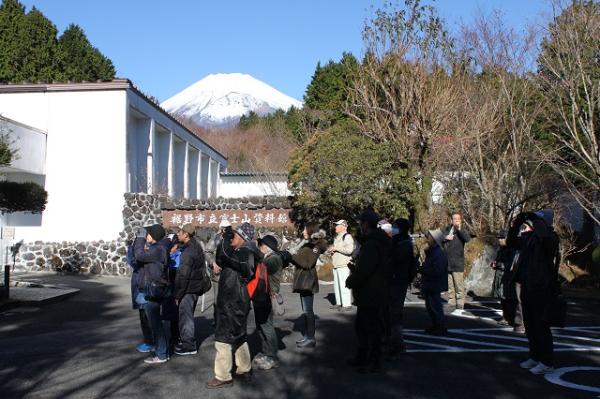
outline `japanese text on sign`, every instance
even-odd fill
[[[191,223],[197,227],[218,227],[222,221],[228,221],[233,226],[247,222],[259,227],[277,227],[294,226],[290,218],[290,209],[275,209],[273,210],[168,210],[162,210],[163,225],[166,227],[180,227],[185,224]]]

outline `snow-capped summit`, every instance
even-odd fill
[[[299,108],[303,107],[301,102],[280,92],[263,82],[258,80],[247,74],[235,73],[227,74],[213,74],[209,75],[168,99],[161,104],[164,109],[173,114],[190,119],[202,126],[223,126],[237,122],[241,116],[253,111],[260,115],[265,115],[280,109],[286,111],[292,106]]]

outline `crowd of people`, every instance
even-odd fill
[[[214,306],[215,348],[214,377],[206,383],[208,388],[230,387],[235,380],[251,379],[253,369],[268,370],[279,367],[278,342],[273,320],[284,313],[280,284],[283,270],[290,264],[295,268],[292,285],[300,300],[302,335],[295,343],[299,351],[317,347],[315,296],[319,291],[317,265],[322,254],[330,255],[333,268],[335,304],[330,308],[345,312],[356,306],[355,329],[357,340],[355,356],[347,362],[359,372],[376,373],[382,371],[383,360],[396,358],[406,351],[403,335],[404,304],[409,288],[419,273],[419,286],[431,323],[426,334],[443,335],[448,334],[442,293],[447,292],[447,304],[460,312],[465,306],[464,269],[464,246],[471,238],[459,213],[453,213],[448,227],[426,231],[423,254],[416,248],[409,221],[403,218],[390,222],[371,210],[365,210],[358,218],[358,234],[353,238],[346,220],[334,222],[335,235],[330,242],[318,221],[303,225],[301,241],[292,252],[282,251],[276,237],[272,233],[258,238],[254,226],[246,222],[235,228],[225,221],[212,241],[212,256],[207,256],[195,236],[196,228],[189,224],[169,233],[158,224],[139,229],[128,254],[129,262],[133,269],[132,278],[133,307],[139,311],[143,342],[137,346],[137,351],[152,354],[143,361],[150,364],[166,363],[173,354],[183,356],[196,354],[198,350],[194,325],[194,314],[199,297],[211,289],[212,281],[218,276]],[[527,334],[530,349],[529,358],[519,365],[537,375],[553,371],[553,348],[549,305],[558,291],[558,238],[552,227],[552,211],[518,214],[508,231],[498,235],[499,249],[496,259],[491,265],[496,271],[493,287],[494,294],[500,298],[504,317],[499,323],[513,326],[514,332]],[[252,307],[262,351],[252,358],[247,340],[247,320]],[[169,322],[170,328],[165,330],[163,321]]]

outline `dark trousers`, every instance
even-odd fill
[[[443,305],[441,296],[441,292],[431,292],[427,291],[422,293],[425,298],[425,302],[426,308],[432,322],[433,328],[445,328],[445,318],[443,310]]]
[[[160,303],[152,301],[148,301],[148,302],[144,304],[144,309],[155,339],[155,355],[161,359],[167,358],[167,344],[166,335],[164,330],[160,312]]]
[[[301,294],[300,297],[305,320],[305,331],[304,336],[309,339],[314,339],[316,330],[316,324],[314,312],[313,308],[314,300],[314,294],[310,293],[311,294]]]
[[[551,328],[542,318],[547,302],[545,295],[542,293],[529,292],[526,287],[522,287],[521,295],[523,308],[523,316],[526,333],[529,344],[529,355],[531,359],[541,362],[547,366],[553,366],[553,340]]]
[[[366,363],[374,365],[380,365],[382,348],[382,341],[384,329],[385,308],[376,307],[357,306],[357,310],[355,324],[355,330],[357,335],[358,341],[357,360],[362,363]]]
[[[151,345],[154,345],[154,339],[152,334],[152,330],[144,309],[140,307],[139,312],[140,325],[141,329],[144,343]]]
[[[384,341],[388,351],[394,352],[400,349],[403,345],[403,316],[405,300],[408,288],[408,283],[405,284],[391,285],[390,290],[390,302],[385,313],[385,332]]]
[[[179,302],[178,315],[179,313],[179,337],[183,348],[196,350],[195,326],[194,315],[198,299],[198,294],[185,294]]]
[[[276,333],[273,322],[273,315],[270,301],[264,302],[253,302],[254,311],[256,328],[261,341],[262,353],[267,356],[276,359],[277,357],[278,342]]]

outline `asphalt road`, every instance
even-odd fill
[[[525,338],[499,326],[493,320],[498,317],[497,304],[492,300],[469,303],[465,314],[447,317],[451,334],[442,338],[423,335],[421,330],[429,325],[424,306],[418,298],[410,296],[406,311],[408,351],[401,359],[385,364],[385,372],[380,375],[361,375],[346,366],[345,360],[352,356],[355,340],[352,325],[354,312],[341,313],[329,309],[332,286],[322,286],[316,301],[318,347],[313,350],[297,350],[293,342],[299,338],[300,303],[286,286],[286,314],[275,321],[280,338],[282,366],[276,370],[255,372],[253,380],[247,383],[237,383],[230,389],[207,390],[204,383],[213,376],[214,349],[211,324],[212,310],[196,311],[197,333],[202,344],[198,355],[173,358],[165,365],[147,365],[143,363],[144,355],[134,351],[140,337],[137,313],[131,309],[128,279],[118,278],[90,278],[75,276],[45,276],[41,279],[46,283],[62,284],[81,289],[80,294],[65,301],[40,307],[21,307],[0,313],[0,397],[7,398],[340,398],[526,398],[541,397],[551,399],[599,397],[600,393],[600,316],[597,302],[571,302],[568,328],[555,331],[557,373],[547,378],[533,375],[519,368],[518,363],[527,357]],[[251,322],[249,328],[252,355],[258,353],[258,342]]]

